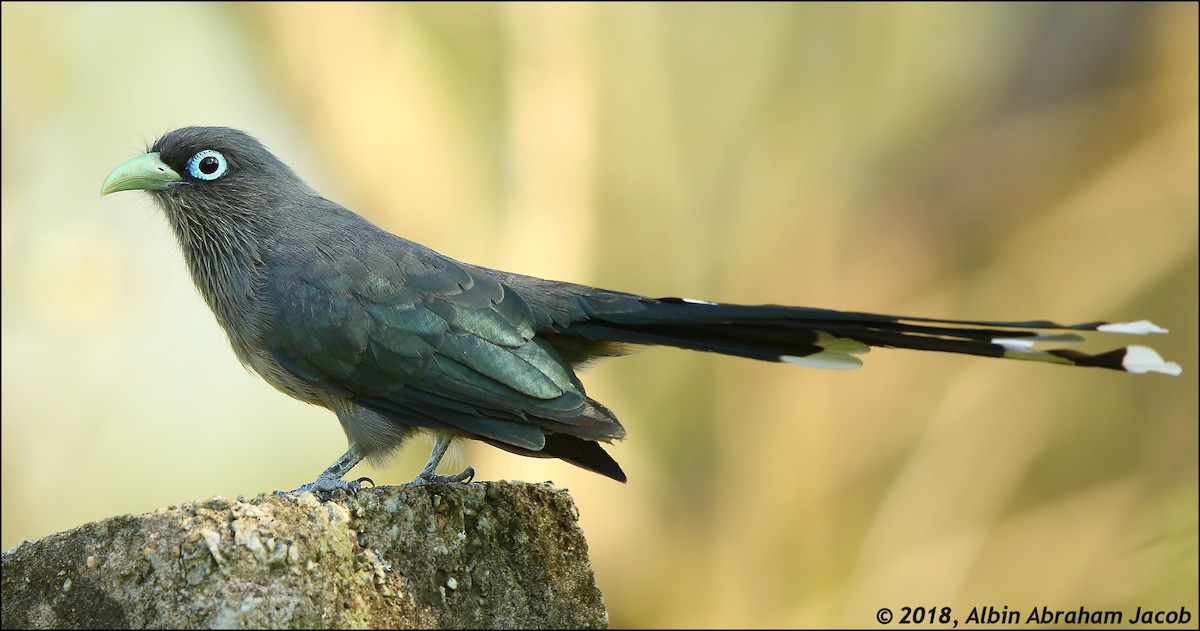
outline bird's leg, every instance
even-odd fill
[[[368,481],[374,484],[369,478],[360,478],[354,481],[347,481],[342,479],[346,474],[364,459],[364,455],[360,453],[356,447],[352,447],[319,475],[315,481],[288,492],[275,492],[279,495],[308,491],[327,493],[340,489],[355,493],[361,488],[361,482]]]
[[[469,466],[463,471],[454,475],[440,475],[435,473],[437,466],[453,441],[453,436],[446,433],[437,433],[434,446],[427,464],[411,483],[418,484],[438,482],[442,483],[469,482],[475,474],[474,468]]]

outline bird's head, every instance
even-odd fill
[[[127,190],[149,191],[166,210],[203,210],[217,213],[222,209],[244,211],[268,205],[282,196],[312,192],[292,171],[253,137],[241,131],[224,127],[186,127],[169,132],[154,142],[147,152],[128,160],[112,170],[102,184],[101,195]]]
[[[315,193],[258,141],[244,132],[224,127],[187,127],[164,134],[143,154],[130,159],[113,169],[102,184],[101,195],[127,190],[146,190],[163,210],[188,263],[193,279],[238,348],[245,348],[244,334],[254,330],[252,303],[263,272],[263,255],[277,243],[293,217],[311,207]]]

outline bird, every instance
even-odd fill
[[[418,433],[433,433],[434,449],[413,483],[470,482],[476,474],[471,466],[453,476],[435,473],[443,456],[455,439],[473,439],[522,456],[556,458],[623,483],[628,477],[602,445],[625,437],[625,429],[610,409],[588,396],[576,371],[591,361],[658,345],[827,369],[856,369],[872,347],[935,351],[1145,373],[1181,374],[1182,368],[1146,346],[1132,345],[1095,355],[1062,348],[1038,349],[1034,344],[1080,342],[1087,331],[1129,334],[1167,333],[1151,321],[1062,325],[1049,320],[1011,321],[943,320],[793,306],[731,304],[675,297],[655,298],[466,264],[386,231],[315,191],[255,137],[234,128],[194,126],[172,130],[108,173],[100,193],[146,191],[167,218],[194,282],[226,334],[238,360],[283,393],[334,412],[348,440],[348,451],[299,491],[357,491],[367,478],[343,479],[363,458],[381,459]]]

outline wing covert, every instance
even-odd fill
[[[268,289],[282,301],[278,324],[271,334],[270,349],[282,366],[317,387],[412,424],[428,426],[446,425],[526,449],[537,449],[543,430],[606,440],[623,435],[623,429],[602,406],[593,405],[569,365],[549,343],[536,339],[533,314],[521,296],[483,271],[443,259],[417,266],[341,257],[320,259],[295,273],[271,278]]]

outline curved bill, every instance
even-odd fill
[[[162,161],[159,153],[154,152],[133,157],[113,169],[103,182],[100,192],[102,196],[114,192],[128,190],[163,190],[182,180],[181,176]]]

